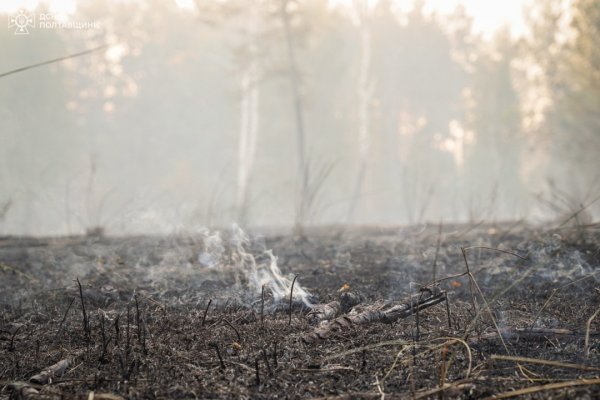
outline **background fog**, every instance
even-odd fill
[[[575,213],[577,223],[590,224],[599,216],[600,174],[600,2],[593,0],[523,2],[523,23],[484,30],[466,6],[444,11],[425,1],[227,0],[188,3],[162,0],[80,1],[66,16],[54,11],[61,2],[29,3],[21,12],[36,19],[24,35],[15,9],[0,15],[0,73],[105,45],[109,46],[78,57],[0,77],[0,234],[58,235],[83,233],[101,227],[111,234],[162,233],[235,223],[249,227],[336,224],[402,224],[520,220],[564,220]],[[41,15],[72,25],[39,26]]]

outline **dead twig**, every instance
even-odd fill
[[[212,299],[209,299],[209,301],[205,310],[204,313],[202,320],[201,326],[204,326],[205,324],[205,323],[209,308],[212,302]]]
[[[442,228],[442,223],[440,220],[438,227],[438,235],[436,249],[432,267],[433,272],[432,273],[432,281],[436,281],[437,271],[437,263],[439,254],[440,246],[441,248]]]
[[[8,350],[10,352],[14,352],[15,348],[14,344],[15,338],[18,333],[20,330],[24,325],[19,325],[12,334],[11,336],[9,345]]]
[[[273,377],[273,373],[270,365],[268,359],[266,351],[263,348],[261,351],[264,359],[265,365],[266,365],[269,377]]]
[[[56,338],[62,332],[62,328],[64,323],[71,308],[75,300],[75,298],[74,296],[71,300],[59,325],[59,328],[56,334]]]
[[[289,315],[288,326],[291,325],[292,313],[292,309],[293,293],[294,285],[298,276],[296,275],[293,280],[292,283],[290,292],[289,307]]]
[[[261,288],[261,299],[260,318],[261,324],[264,328],[264,293],[265,285],[263,284]]]
[[[466,274],[468,275],[469,279],[469,289],[471,297],[471,303],[473,311],[473,313],[477,313],[477,309],[476,305],[475,296],[473,288],[473,282],[474,278],[470,270],[466,254],[466,249],[462,247],[461,246],[461,251],[463,256],[466,268]]]
[[[231,327],[236,334],[239,343],[240,341],[241,343],[241,337],[239,332],[232,323],[227,320],[228,319],[223,319],[224,322],[230,327]]]
[[[84,297],[83,293],[82,286],[78,278],[76,278],[79,290],[81,303],[83,318],[83,327],[85,334],[86,339],[89,343],[90,339],[90,328],[88,319],[85,307]]]
[[[225,369],[225,365],[221,355],[219,347],[217,343],[212,343],[211,346],[212,347],[214,348],[218,358],[220,365],[221,370],[223,370]]]
[[[260,386],[260,380],[259,367],[259,363],[258,358],[255,358],[255,372],[256,386]]]

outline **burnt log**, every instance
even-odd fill
[[[40,385],[44,385],[52,382],[54,378],[61,377],[72,364],[74,360],[71,358],[60,360],[60,361],[48,367],[39,373],[33,376],[29,380],[29,382]]]
[[[374,306],[368,307],[361,312],[355,310],[347,315],[339,317],[329,322],[325,322],[308,334],[303,336],[302,339],[305,343],[312,343],[326,339],[337,332],[343,332],[356,325],[364,325],[377,322],[384,323],[391,323],[399,319],[406,318],[422,310],[445,301],[446,301],[446,292],[436,287],[431,288],[422,288],[419,294],[412,296],[404,303],[385,309],[380,306]]]

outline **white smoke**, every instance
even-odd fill
[[[236,285],[256,296],[260,297],[262,290],[270,291],[275,303],[288,298],[291,292],[293,277],[287,277],[283,275],[277,263],[277,258],[271,250],[264,250],[259,258],[266,261],[259,261],[250,251],[251,241],[247,234],[238,226],[234,225],[231,232],[229,249],[227,249],[219,232],[212,233],[208,231],[204,231],[204,250],[199,255],[199,260],[203,265],[212,269],[221,268],[235,271]],[[311,294],[296,281],[294,284],[293,297],[295,301],[300,301],[309,307]]]

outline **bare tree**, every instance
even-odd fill
[[[238,219],[242,224],[247,217],[248,185],[256,153],[259,124],[259,103],[260,99],[259,76],[258,38],[259,8],[255,6],[250,8],[251,15],[246,20],[246,31],[249,37],[245,44],[245,53],[247,57],[244,61],[241,73],[241,106],[240,110],[241,114],[238,150],[237,201]]]
[[[295,219],[295,225],[298,230],[302,231],[302,226],[305,221],[307,212],[307,203],[309,180],[305,148],[305,134],[303,118],[303,110],[300,97],[300,88],[298,67],[295,53],[290,24],[290,18],[288,12],[288,5],[291,0],[281,0],[281,16],[284,28],[284,32],[289,66],[289,77],[292,90],[294,108],[296,123],[298,162],[298,171],[300,180]]]
[[[354,215],[365,181],[371,144],[370,132],[371,104],[374,93],[374,84],[371,71],[371,32],[369,24],[369,6],[365,0],[354,0],[354,8],[360,33],[360,52],[359,73],[357,89],[359,126],[358,137],[359,168],[356,178],[355,187],[347,215],[347,221],[350,222]]]

